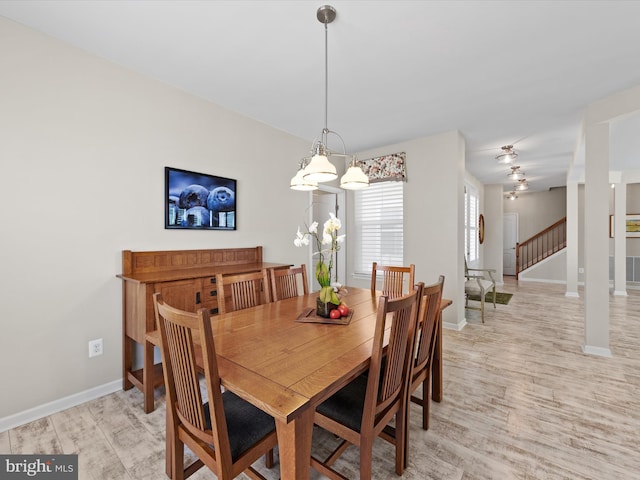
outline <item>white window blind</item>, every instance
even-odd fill
[[[465,252],[469,263],[475,262],[478,258],[479,245],[478,244],[478,224],[477,226],[479,211],[479,197],[476,189],[469,185],[465,185]]]
[[[356,233],[356,249],[354,273],[370,275],[373,261],[386,265],[403,265],[403,182],[397,181],[373,183],[366,189],[360,190],[355,192],[354,220]]]

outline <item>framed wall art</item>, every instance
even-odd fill
[[[165,166],[165,229],[218,230],[236,230],[237,221],[236,209],[237,180],[203,173],[199,173]]]
[[[640,238],[640,214],[626,214],[626,225],[625,229],[627,238]],[[614,215],[610,215],[610,238],[614,238]]]

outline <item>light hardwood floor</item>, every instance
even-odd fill
[[[610,342],[613,358],[584,355],[581,349],[584,339],[582,299],[564,297],[564,285],[522,283],[508,279],[498,290],[515,293],[509,305],[488,306],[483,326],[476,311],[467,311],[470,324],[459,332],[444,330],[444,401],[432,404],[430,431],[418,428],[419,409],[413,404],[409,466],[402,478],[447,480],[558,479],[581,480],[640,479],[640,291],[629,291],[629,297],[610,297]],[[121,391],[0,434],[0,453],[79,453],[80,479],[163,479],[164,475],[164,389],[157,389],[157,409],[146,416],[142,410],[142,396],[138,390]],[[375,448],[374,479],[395,478],[392,446],[379,439]],[[358,450],[352,446],[336,465],[348,478],[357,478]],[[318,431],[314,437],[314,451],[320,455],[335,443],[335,438]],[[278,465],[272,470],[265,469],[262,460],[257,465],[270,480],[279,478]],[[202,470],[191,478],[215,478],[211,473]],[[313,479],[323,478],[313,471]]]

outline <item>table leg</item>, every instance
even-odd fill
[[[434,355],[434,361],[432,371],[432,399],[437,402],[441,402],[442,398],[443,385],[442,366],[442,312],[439,313],[437,321],[435,350]]]
[[[276,420],[276,426],[278,441],[279,456],[281,475],[281,480],[308,480],[310,476],[310,462],[313,427],[314,409],[309,408],[299,416],[288,423],[283,422]]]
[[[143,385],[144,407],[145,414],[153,411],[155,407],[154,396],[154,379],[153,375],[154,371],[154,346],[151,342],[145,341],[143,347]]]

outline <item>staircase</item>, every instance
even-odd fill
[[[566,247],[566,216],[557,222],[531,237],[523,242],[516,244],[516,280],[518,277],[519,273],[543,260]]]

